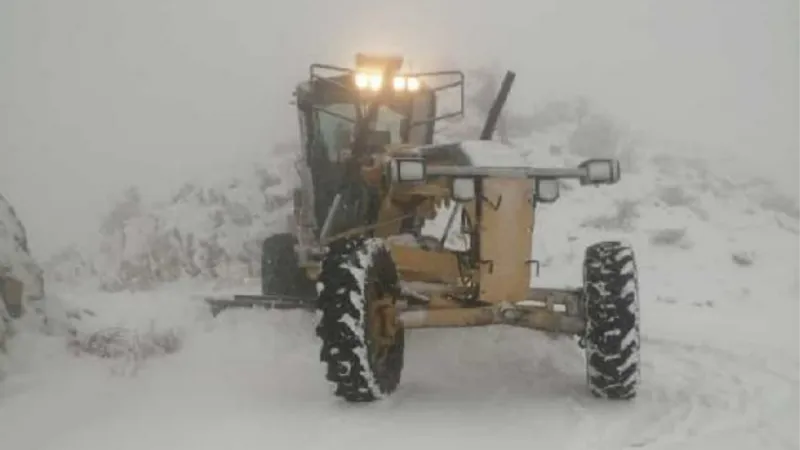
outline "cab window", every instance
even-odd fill
[[[310,117],[312,121],[311,138],[313,142],[314,151],[325,155],[325,158],[332,162],[340,162],[343,156],[342,150],[349,149],[353,136],[356,117],[356,106],[351,102],[344,101],[340,102],[335,101],[321,105],[328,112],[315,108],[311,110]],[[414,97],[411,107],[411,117],[407,118],[407,104],[399,101],[395,104],[382,105],[378,111],[376,120],[372,127],[376,131],[388,133],[391,144],[402,143],[402,131],[406,121],[410,123],[424,121],[433,117],[433,107],[432,94],[422,94]],[[409,130],[408,143],[422,145],[429,143],[433,122],[416,125]]]

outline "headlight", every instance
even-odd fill
[[[419,79],[414,77],[396,76],[393,81],[393,86],[396,91],[407,91],[411,92],[419,90],[420,86],[420,83]]]
[[[354,75],[354,83],[357,88],[361,90],[368,89],[375,91],[379,91],[383,84],[382,74],[362,72],[359,72]]]
[[[618,160],[614,159],[590,159],[581,163],[579,167],[584,168],[586,172],[580,179],[581,185],[594,184],[613,184],[620,180],[620,164]]]
[[[354,81],[357,88],[362,89],[366,88],[369,84],[369,77],[367,74],[363,73],[357,73],[354,78]]]
[[[382,86],[382,76],[377,74],[374,74],[369,76],[369,86],[371,90],[376,91],[380,90]]]
[[[420,158],[394,158],[390,164],[390,176],[393,183],[412,183],[424,181],[426,178],[426,168],[424,159]]]
[[[553,203],[559,198],[560,188],[559,183],[557,179],[545,179],[537,178],[535,182],[535,196],[537,201],[543,203]]]
[[[459,202],[467,202],[473,200],[475,197],[475,182],[473,178],[453,178],[452,183],[452,195],[455,200]]]
[[[358,72],[354,74],[354,83],[357,89],[362,90],[368,89],[374,91],[380,91],[383,86],[383,74],[366,72]],[[395,76],[392,80],[392,86],[395,91],[403,91],[414,92],[419,90],[421,86],[419,79],[415,77]]]

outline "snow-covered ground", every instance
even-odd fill
[[[106,361],[89,356],[75,357],[64,350],[64,339],[23,332],[12,344],[13,370],[0,388],[0,433],[4,448],[17,450],[172,449],[351,448],[480,448],[490,444],[558,449],[754,449],[790,449],[798,446],[796,303],[772,298],[757,307],[732,304],[714,308],[656,302],[650,294],[644,302],[643,383],[639,397],[631,403],[610,403],[593,399],[584,388],[583,358],[575,343],[520,329],[497,328],[411,332],[407,350],[406,368],[400,388],[389,400],[369,405],[347,405],[333,398],[324,379],[312,330],[313,316],[297,312],[234,311],[213,319],[185,290],[177,289],[144,295],[65,295],[66,303],[91,307],[101,320],[83,326],[123,325],[140,330],[143,339],[176,329],[182,343],[178,352],[137,362],[135,355]],[[648,293],[659,291],[650,275],[645,286]]]
[[[334,398],[325,380],[311,314],[299,312],[229,311],[213,319],[200,298],[216,285],[210,281],[170,283],[150,292],[102,292],[77,285],[49,284],[48,298],[54,325],[70,323],[76,334],[71,338],[54,326],[48,335],[31,318],[23,319],[9,345],[5,377],[0,384],[0,448],[14,450],[106,450],[316,448],[481,448],[612,449],[795,449],[799,447],[798,218],[796,198],[778,195],[771,185],[751,178],[744,163],[722,158],[699,160],[694,153],[652,147],[638,148],[618,186],[583,188],[567,182],[557,204],[540,206],[533,249],[542,269],[535,285],[578,285],[583,247],[595,241],[621,237],[635,245],[641,280],[643,373],[640,394],[633,402],[608,402],[593,398],[586,390],[583,354],[573,341],[527,330],[500,327],[410,331],[406,347],[406,363],[399,390],[387,400],[367,405],[348,405]],[[553,132],[519,141],[531,165],[572,165],[578,158],[562,151],[565,141]],[[93,332],[120,330],[112,359],[86,353]],[[235,292],[256,292],[256,285],[231,286]]]

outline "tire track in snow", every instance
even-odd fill
[[[755,355],[660,339],[643,340],[643,382],[639,397],[632,402],[610,402],[593,398],[586,389],[583,355],[573,340],[551,339],[540,333],[504,327],[452,330],[421,330],[409,332],[406,367],[399,391],[385,401],[370,405],[344,405],[331,397],[318,357],[319,345],[313,334],[314,315],[292,312],[236,311],[213,320],[186,323],[185,345],[179,353],[147,362],[140,373],[103,386],[110,392],[130,391],[128,400],[102,421],[77,424],[78,436],[70,431],[39,437],[64,448],[82,448],[83,442],[107,426],[123,427],[126,437],[135,441],[140,431],[152,425],[178,430],[172,438],[180,444],[182,427],[197,429],[211,441],[236,440],[228,429],[202,428],[222,416],[259,436],[259,417],[269,421],[269,437],[311,445],[332,439],[342,445],[367,431],[376,437],[396,432],[397,428],[426,430],[427,435],[406,437],[422,445],[435,441],[461,446],[480,443],[506,445],[517,444],[556,449],[678,449],[739,448],[780,449],[797,447],[797,374],[791,361],[777,363],[767,354]],[[34,392],[26,399],[39,401],[42,409],[64,408],[59,399]],[[296,435],[300,423],[313,429],[330,428],[332,435]],[[89,383],[76,396],[97,397],[97,387]],[[75,361],[76,374],[93,371],[85,362]],[[128,418],[144,418],[153,413],[155,417],[134,427]],[[35,418],[20,417],[20,430]]]
[[[569,432],[536,429],[542,440],[551,434],[562,434],[559,448],[623,449],[678,449],[707,448],[735,436],[760,448],[790,448],[798,440],[790,424],[793,415],[796,423],[797,376],[790,361],[779,365],[767,355],[733,352],[712,347],[662,339],[645,338],[643,342],[643,382],[639,397],[632,402],[610,402],[593,398],[585,388],[584,363],[581,350],[569,339],[549,339],[540,333],[504,327],[492,327],[487,329],[440,330],[418,330],[409,333],[404,375],[397,393],[376,409],[405,417],[409,414],[429,417],[432,408],[447,416],[454,414],[484,418],[490,416],[505,425],[494,428],[536,427],[536,421],[564,423]],[[269,377],[297,376],[296,371],[306,371],[291,391],[321,393],[320,385],[325,384],[316,366],[317,342],[300,328],[307,326],[311,334],[311,320],[293,318],[284,323],[271,317],[270,347],[293,350],[294,357],[271,356],[279,369]],[[297,353],[307,353],[298,367]],[[279,398],[289,401],[284,390]],[[789,419],[773,421],[782,414]],[[280,364],[284,358],[292,364]]]
[[[591,422],[600,442],[587,439],[585,444],[600,448],[692,449],[708,448],[717,442],[731,440],[735,436],[760,448],[797,448],[796,425],[792,426],[791,422],[797,423],[797,377],[759,364],[761,358],[746,354],[739,355],[705,346],[695,346],[682,343],[648,339],[643,343],[643,384],[638,398],[629,406],[602,406],[583,399],[577,400],[586,407],[587,421]],[[784,423],[771,421],[776,417],[783,417]]]

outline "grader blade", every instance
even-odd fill
[[[225,310],[230,309],[253,308],[274,309],[281,310],[304,310],[313,311],[315,308],[315,298],[270,295],[248,294],[246,295],[236,295],[232,298],[225,298],[213,297],[204,299],[211,308],[212,315],[216,316]]]

